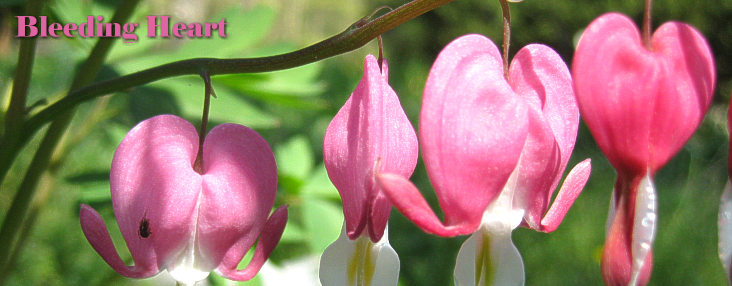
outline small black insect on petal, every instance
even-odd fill
[[[138,233],[141,238],[148,238],[152,233],[150,228],[149,221],[147,218],[143,218],[140,222],[139,226]]]

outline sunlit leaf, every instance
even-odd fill
[[[316,199],[305,199],[303,202],[303,218],[308,232],[310,236],[308,240],[311,252],[314,253],[321,253],[338,237],[343,221],[343,214],[340,208],[337,207],[336,204]]]

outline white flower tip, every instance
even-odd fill
[[[341,286],[346,285],[350,286],[363,285],[367,286],[388,285],[397,285],[400,264],[398,256],[388,242],[386,229],[380,241],[372,243],[368,237],[360,237],[355,240],[350,240],[346,234],[345,227],[338,239],[326,249],[321,258],[319,273],[319,278],[323,286]]]
[[[639,277],[642,268],[648,254],[651,250],[653,241],[655,237],[655,233],[657,220],[657,210],[656,193],[652,178],[649,174],[642,179],[638,187],[636,198],[634,220],[633,230],[632,253],[633,260],[632,267],[631,285],[635,285]]]
[[[732,183],[728,180],[720,200],[720,207],[718,215],[718,249],[719,257],[726,272],[729,279],[730,275],[730,268],[732,265]]]
[[[454,272],[454,281],[456,286],[478,285],[482,286],[487,285],[515,285],[520,286],[524,285],[524,269],[522,257],[513,243],[510,234],[506,235],[496,235],[490,236],[486,231],[481,228],[468,239],[464,243],[459,251]]]

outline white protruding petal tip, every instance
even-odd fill
[[[719,231],[718,249],[719,257],[729,280],[730,278],[730,267],[732,267],[732,183],[728,181],[720,200],[720,206],[718,216],[718,233]]]
[[[642,268],[648,254],[651,250],[655,234],[657,218],[657,210],[656,193],[652,178],[649,174],[644,177],[639,184],[636,199],[634,219],[632,245],[632,255],[633,259],[632,266],[632,273],[630,285],[635,285],[639,277]]]
[[[388,226],[379,242],[373,244],[368,237],[360,237],[356,240],[350,240],[346,234],[345,225],[338,239],[326,249],[321,258],[319,273],[319,279],[323,286],[350,286],[363,285],[368,286],[387,285],[397,285],[400,264],[398,256],[388,242]]]
[[[456,286],[477,286],[496,285],[523,286],[525,281],[523,260],[521,256],[511,239],[511,234],[504,235],[494,234],[491,236],[482,228],[476,232],[467,240],[462,245],[458,255],[454,272],[454,281]]]

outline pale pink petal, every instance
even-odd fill
[[[556,143],[554,135],[541,114],[535,108],[529,108],[529,133],[518,164],[516,183],[513,195],[515,199],[513,203],[515,207],[525,210],[524,219],[529,228],[540,229],[540,222],[549,205],[553,191],[552,185],[554,178],[560,175],[559,171],[561,162],[560,150]],[[512,190],[504,188],[504,192]]]
[[[111,195],[116,218],[123,236],[136,264],[158,261],[157,268],[164,268],[169,261],[162,261],[166,258],[174,257],[176,253],[182,250],[194,232],[197,216],[195,212],[201,188],[201,176],[192,169],[198,147],[198,136],[194,126],[181,118],[170,115],[160,115],[141,122],[129,132],[117,149],[112,162],[110,178]],[[142,220],[148,220],[149,237],[143,237],[140,233]]]
[[[206,137],[203,153],[203,190],[200,200],[197,234],[198,243],[206,259],[215,266],[231,251],[238,251],[242,256],[254,243],[261,232],[274,203],[277,186],[277,169],[273,153],[265,140],[253,130],[245,126],[234,124],[222,124],[212,129]]]
[[[331,122],[326,132],[324,140],[324,162],[330,178],[342,197],[347,233],[350,239],[358,238],[367,226],[372,241],[379,241],[389,216],[390,205],[374,183],[374,174],[381,172],[395,173],[406,177],[410,177],[416,165],[418,153],[416,134],[402,109],[396,94],[387,83],[387,63],[383,63],[383,72],[379,67],[376,59],[370,55],[365,58],[364,75],[355,90]]]
[[[253,256],[246,268],[241,270],[235,269],[251,245],[245,242],[248,238],[244,238],[242,243],[238,243],[232,247],[232,250],[227,253],[217,271],[222,276],[232,280],[241,281],[246,281],[251,279],[257,274],[272,252],[279,241],[286,225],[288,215],[287,206],[281,206],[270,216],[263,228]]]
[[[550,200],[552,195],[558,184],[569,160],[576,140],[579,123],[579,109],[576,102],[572,81],[569,70],[563,60],[554,50],[547,46],[539,44],[530,44],[520,50],[513,59],[509,72],[509,82],[516,93],[534,108],[541,111],[545,122],[551,130],[560,152],[559,168],[556,172],[549,188],[543,194],[546,200]],[[550,152],[545,152],[547,157],[552,156]]]
[[[526,107],[513,92],[504,77],[501,57],[495,45],[488,39],[479,35],[468,35],[456,39],[443,49],[432,67],[426,84],[420,118],[420,136],[426,169],[434,186],[441,206],[445,214],[445,224],[449,226],[460,224],[478,225],[488,204],[497,197],[517,163],[526,138],[527,130]],[[390,196],[395,204],[395,197]]]
[[[588,158],[576,165],[568,174],[551,207],[541,221],[541,226],[540,230],[544,232],[552,232],[558,227],[576,199],[582,191],[591,173],[591,159]]]
[[[416,187],[407,179],[399,175],[382,173],[376,176],[377,180],[383,191],[389,198],[396,208],[425,232],[445,237],[449,237],[473,233],[480,226],[480,220],[476,221],[466,221],[450,225],[444,225],[431,209]]]
[[[100,255],[113,269],[121,275],[131,278],[145,278],[157,274],[159,270],[153,257],[145,257],[146,260],[136,261],[135,265],[127,267],[120,257],[110,237],[105,224],[101,217],[94,209],[87,205],[81,205],[80,215],[81,227],[87,239],[93,247]]]

